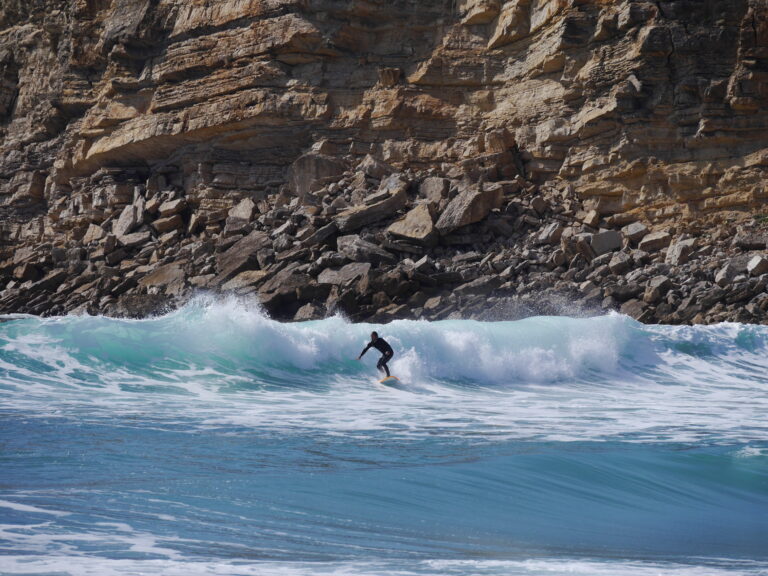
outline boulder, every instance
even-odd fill
[[[617,275],[621,275],[629,271],[632,266],[632,259],[630,255],[624,252],[618,252],[612,256],[612,257],[608,264],[611,273]]]
[[[126,248],[131,248],[148,243],[151,239],[151,233],[145,230],[145,231],[136,232],[118,237],[119,244]]]
[[[730,284],[734,278],[744,271],[740,263],[733,259],[725,263],[718,271],[715,276],[715,282],[719,287],[724,287]]]
[[[428,177],[422,181],[419,187],[419,195],[424,198],[430,203],[437,205],[442,199],[447,197],[450,189],[450,182],[448,179],[439,177]]]
[[[64,269],[55,269],[47,274],[41,279],[35,282],[30,286],[29,291],[30,294],[35,294],[42,291],[52,291],[65,281],[69,275],[68,271]]]
[[[596,255],[591,245],[592,234],[588,233],[580,233],[573,236],[571,240],[572,245],[574,248],[576,253],[584,257],[586,261],[590,262]]]
[[[152,222],[152,227],[156,230],[158,234],[164,234],[173,230],[181,229],[183,226],[183,222],[182,217],[178,214],[171,215],[173,216],[158,219]]]
[[[530,204],[531,208],[534,209],[539,216],[543,215],[548,207],[546,200],[542,196],[538,195],[531,199]]]
[[[583,216],[582,221],[584,224],[592,228],[597,228],[599,224],[600,220],[599,213],[595,210],[590,210]]]
[[[341,236],[337,240],[337,246],[339,252],[354,262],[369,262],[375,265],[383,263],[393,263],[398,260],[394,255],[374,244],[361,239],[358,235]]]
[[[313,283],[313,279],[308,275],[299,270],[301,265],[295,262],[290,264],[270,277],[267,281],[262,284],[259,290],[262,293],[280,293],[284,295],[293,294],[295,298],[296,289]]]
[[[637,247],[641,250],[648,252],[654,252],[666,247],[670,244],[672,237],[668,232],[662,231],[647,234],[639,243]]]
[[[253,219],[256,209],[256,205],[251,198],[245,198],[232,208],[228,212],[223,235],[227,236],[246,233],[249,225]]]
[[[138,224],[137,212],[135,205],[129,205],[124,208],[119,217],[113,224],[112,230],[114,235],[119,238],[130,233]]]
[[[481,187],[469,188],[457,195],[447,206],[439,218],[435,226],[440,234],[445,235],[450,233],[458,228],[481,221],[486,218],[492,209],[501,207],[503,199],[503,189],[499,186],[491,186],[487,188]]]
[[[746,250],[764,250],[766,247],[768,239],[764,234],[740,230],[737,233],[732,242],[733,246]]]
[[[152,272],[139,280],[138,285],[145,287],[153,286],[164,288],[166,294],[180,294],[184,287],[186,275],[183,269],[179,263],[171,263],[157,268]]]
[[[641,318],[645,311],[647,306],[644,302],[634,298],[623,303],[620,309],[621,313],[631,317],[637,319]]]
[[[345,285],[362,277],[368,274],[371,268],[371,264],[366,262],[362,263],[355,262],[342,267],[339,269],[326,269],[322,271],[317,280],[319,284],[324,284]]]
[[[105,237],[106,233],[103,228],[94,224],[90,224],[83,238],[82,243],[86,245],[99,241]]]
[[[226,282],[220,288],[225,291],[235,291],[250,286],[256,285],[265,279],[270,273],[264,270],[247,270],[238,274],[233,278]]]
[[[673,285],[670,279],[666,276],[662,275],[658,275],[648,281],[643,297],[644,302],[652,304],[660,301],[672,287]]]
[[[423,306],[424,310],[428,312],[433,312],[439,309],[442,303],[442,296],[437,295],[431,298],[427,299]]]
[[[258,260],[257,255],[260,250],[271,247],[271,242],[268,234],[260,231],[255,231],[247,236],[239,240],[225,251],[217,256],[216,265],[218,276],[217,280],[222,283],[238,273],[248,268],[254,269],[258,267]]]
[[[419,244],[428,246],[434,244],[436,237],[433,218],[428,204],[420,204],[408,212],[404,218],[390,225],[387,231],[392,236]]]
[[[368,176],[377,180],[381,180],[393,173],[393,168],[387,164],[376,159],[368,153],[356,168]]]
[[[558,222],[554,222],[544,227],[538,235],[536,241],[540,244],[555,244],[559,242],[564,229],[562,225]]]
[[[249,197],[242,200],[228,212],[228,218],[243,220],[249,222],[252,220],[256,207],[255,203]]]
[[[695,248],[696,240],[692,238],[690,239],[680,240],[670,245],[666,255],[665,261],[674,266],[684,265],[689,259]]]
[[[454,294],[465,295],[487,295],[499,288],[502,282],[498,276],[481,276],[481,277],[461,285],[454,289]]]
[[[13,257],[13,264],[16,265],[24,263],[32,263],[37,260],[37,255],[34,246],[22,246],[14,250]]]
[[[645,225],[639,222],[635,222],[624,226],[621,230],[622,234],[631,242],[636,245],[648,234],[649,230]]]
[[[393,215],[405,206],[407,199],[406,194],[408,183],[401,175],[395,174],[388,177],[381,183],[379,191],[389,191],[389,196],[383,200],[370,205],[358,206],[344,210],[334,220],[340,232],[352,232],[380,221]]]
[[[590,243],[593,251],[598,256],[621,249],[622,245],[622,237],[619,232],[612,230],[605,230],[592,235]]]
[[[187,203],[185,199],[177,199],[164,202],[159,207],[160,218],[166,218],[180,213],[187,208]]]
[[[339,232],[338,227],[334,221],[317,230],[302,241],[302,246],[309,247],[324,243]]]
[[[171,299],[168,295],[160,294],[134,294],[129,293],[121,295],[113,310],[116,315],[124,317],[135,318],[146,318],[153,315],[157,315],[167,311],[171,308]]]
[[[299,308],[299,309],[294,316],[293,320],[297,322],[302,321],[307,321],[315,319],[322,318],[322,307],[316,305],[312,303],[307,303]]]
[[[768,273],[768,259],[760,255],[756,255],[752,258],[751,258],[747,265],[747,272],[752,276],[759,276]]]

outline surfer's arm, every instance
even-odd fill
[[[369,343],[360,354],[358,357],[358,360],[361,359],[364,354],[371,348],[372,344],[373,343]]]

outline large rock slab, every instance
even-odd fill
[[[151,232],[144,230],[146,231],[140,231],[118,237],[119,244],[126,248],[132,248],[144,245],[151,240]]]
[[[450,182],[448,179],[440,177],[428,177],[422,181],[419,187],[419,195],[424,198],[429,202],[436,205],[444,198],[448,196],[450,186]]]
[[[670,245],[666,256],[665,261],[674,266],[684,265],[689,259],[696,245],[696,240],[692,237],[691,239],[681,240]]]
[[[655,303],[660,301],[673,286],[672,281],[666,276],[662,275],[658,275],[649,280],[644,293],[643,300],[647,303]]]
[[[558,222],[552,222],[543,228],[539,233],[536,239],[537,243],[542,244],[555,244],[559,242],[563,232],[563,226]]]
[[[119,238],[128,234],[138,225],[138,220],[136,207],[133,205],[129,205],[124,208],[119,217],[113,224],[112,230],[114,235]]]
[[[228,218],[243,220],[248,222],[252,220],[256,207],[255,203],[249,198],[245,198],[228,211]]]
[[[756,255],[750,259],[747,265],[747,272],[752,276],[759,276],[768,273],[768,259],[761,255]]]
[[[390,195],[383,200],[370,205],[358,206],[348,209],[340,213],[334,220],[340,232],[352,232],[392,216],[405,206],[407,199],[406,194],[408,183],[400,174],[395,174],[386,178],[380,185],[379,192],[387,191]]]
[[[103,228],[94,224],[90,224],[83,238],[82,243],[86,245],[102,240],[106,235],[106,233]]]
[[[764,250],[768,244],[768,236],[762,233],[739,230],[733,240],[732,244],[744,250]]]
[[[378,160],[369,154],[368,154],[358,166],[357,169],[361,171],[368,176],[380,180],[392,174],[394,170],[390,165]]]
[[[422,245],[428,246],[434,244],[436,237],[436,232],[433,217],[428,204],[421,204],[409,211],[404,218],[390,225],[387,231],[392,236]]]
[[[139,280],[138,285],[146,287],[152,286],[164,288],[166,294],[178,294],[183,290],[186,276],[182,266],[178,263],[172,263],[157,268],[152,272]]]
[[[217,274],[219,282],[224,282],[236,274],[248,268],[255,269],[259,267],[258,262],[257,255],[260,250],[271,247],[271,240],[267,233],[259,231],[255,231],[234,244],[224,252],[218,255],[216,260]]]
[[[397,261],[397,258],[389,252],[370,242],[365,241],[356,235],[348,235],[337,238],[337,247],[339,252],[351,260],[357,262],[369,262],[375,265],[383,263],[393,263]]]
[[[159,206],[159,213],[162,218],[167,218],[180,213],[184,211],[187,207],[187,201],[184,199],[176,199],[174,200],[166,201]]]
[[[457,195],[447,206],[439,218],[435,226],[439,233],[444,235],[464,226],[478,222],[486,218],[492,209],[500,207],[503,200],[503,190],[499,185],[486,188],[469,188]]]
[[[715,283],[719,286],[723,288],[731,284],[734,279],[739,275],[745,273],[748,262],[745,261],[743,257],[737,257],[729,260],[719,269],[715,276]]]
[[[221,289],[225,291],[236,291],[249,286],[257,285],[269,276],[270,272],[263,270],[247,270],[238,274],[233,278],[222,285]]]
[[[668,232],[662,231],[647,234],[639,243],[637,247],[641,250],[648,252],[654,252],[666,247],[671,243],[672,237]]]
[[[636,245],[649,233],[647,226],[640,222],[634,222],[625,226],[621,230],[622,234],[631,242]]]
[[[599,256],[621,249],[622,245],[622,236],[619,232],[612,230],[605,230],[592,235],[591,240],[591,246],[596,256]]]
[[[371,270],[371,263],[359,263],[355,262],[342,267],[338,269],[333,269],[329,268],[322,271],[317,280],[319,284],[345,285],[366,275]]]
[[[302,241],[302,246],[308,247],[324,243],[329,240],[337,234],[339,230],[337,225],[334,221],[320,228]]]
[[[164,234],[170,231],[180,229],[183,227],[183,222],[182,218],[179,214],[175,214],[168,217],[158,219],[152,222],[152,227],[156,230],[158,234]]]

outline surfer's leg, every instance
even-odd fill
[[[391,359],[392,355],[384,353],[380,359],[377,365],[380,371],[383,369],[388,377],[391,376],[387,365],[387,362]]]
[[[377,364],[377,368],[381,371],[385,371],[387,377],[389,377],[390,373],[386,363],[389,359],[390,358],[389,356],[385,354],[380,359]]]

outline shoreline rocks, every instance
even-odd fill
[[[228,208],[225,227],[190,227],[195,216],[207,221],[211,218],[176,190],[151,192],[139,184],[131,201],[115,202],[112,218],[89,224],[79,240],[60,245],[22,245],[0,265],[0,312],[25,312],[42,315],[81,313],[141,317],[178,307],[203,290],[258,300],[271,317],[284,321],[316,319],[341,312],[354,321],[387,322],[398,318],[510,320],[532,314],[597,314],[615,310],[647,323],[768,322],[768,255],[762,238],[768,233],[765,222],[746,221],[739,227],[724,225],[705,231],[695,223],[654,230],[632,213],[606,218],[585,210],[567,182],[542,188],[518,176],[514,181],[475,181],[427,172],[399,172],[370,157],[305,195],[288,199],[281,193],[259,199],[243,198]],[[156,223],[176,219],[170,227]],[[381,182],[368,173],[384,175]],[[346,183],[358,180],[356,189]]]

